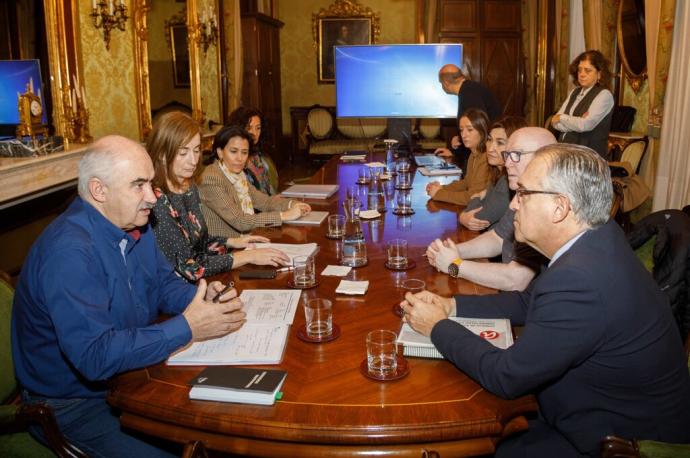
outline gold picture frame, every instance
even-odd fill
[[[341,45],[363,45],[376,43],[380,34],[379,15],[369,8],[350,0],[337,0],[327,9],[322,9],[317,13],[312,14],[312,25],[315,47],[317,51],[317,76],[319,84],[325,84],[334,83],[335,79],[334,56],[334,46]]]

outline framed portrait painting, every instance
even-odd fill
[[[371,19],[367,18],[324,18],[319,21],[319,36],[318,69],[319,83],[334,82],[335,77],[334,58],[334,47],[341,45],[366,45],[372,43],[371,36]]]
[[[369,8],[350,0],[337,0],[327,9],[322,9],[317,13],[312,14],[312,26],[315,46],[317,51],[317,78],[319,84],[335,82],[335,74],[334,47],[344,45],[366,45],[376,43],[380,31],[379,24],[379,15],[375,13]]]

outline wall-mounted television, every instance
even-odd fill
[[[439,69],[446,64],[454,64],[462,69],[462,44],[395,44],[384,45],[335,46],[335,57],[336,115],[340,117],[426,118],[456,118],[458,102],[457,96],[444,93],[438,79]]]
[[[47,113],[46,106],[42,89],[42,83],[39,60],[0,60],[0,125],[19,125],[18,100],[17,93],[24,93],[30,81],[33,81],[34,94],[40,95],[43,108],[42,123],[47,124]]]

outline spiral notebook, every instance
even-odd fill
[[[511,325],[509,319],[490,319],[451,317],[448,318],[462,325],[477,335],[487,340],[498,348],[506,349],[514,343]],[[433,344],[429,337],[424,336],[412,329],[408,323],[403,323],[400,330],[397,342],[403,346],[403,354],[406,356],[428,358],[443,359],[443,357]]]

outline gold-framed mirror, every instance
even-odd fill
[[[200,44],[202,31],[201,21],[208,21],[212,14],[217,19],[219,12],[217,0],[187,0],[183,2],[176,0],[133,0],[133,17],[135,29],[135,70],[139,111],[139,124],[142,140],[146,138],[151,129],[154,115],[165,111],[178,110],[189,112],[195,120],[202,123],[208,119],[220,122],[220,55],[217,40],[202,53]],[[203,82],[199,76],[204,73]],[[151,81],[155,81],[155,85],[151,87]]]
[[[617,25],[617,35],[618,47],[621,58],[623,73],[628,80],[634,92],[637,93],[641,88],[647,76],[647,64],[645,30],[645,13],[643,0],[621,0],[618,8]]]

